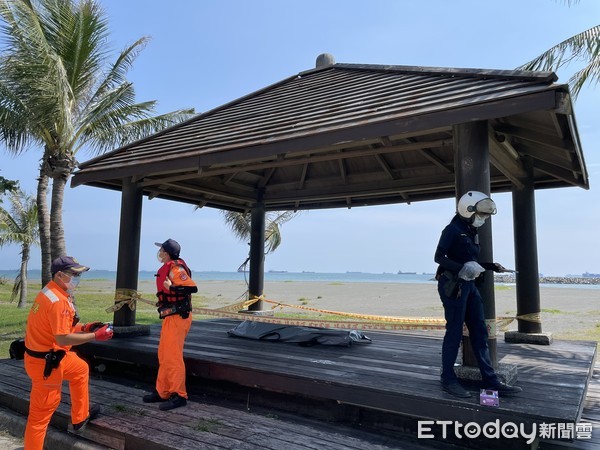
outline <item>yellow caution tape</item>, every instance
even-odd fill
[[[392,316],[372,315],[325,310],[307,307],[299,305],[294,305],[263,299],[263,301],[274,304],[273,309],[279,307],[289,307],[327,314],[344,316],[373,321],[396,322],[416,323],[439,324],[445,325],[445,319],[437,318],[424,318],[404,317]]]
[[[298,305],[293,305],[266,299],[263,295],[215,309],[203,308],[192,308],[192,312],[196,314],[241,320],[246,320],[287,325],[324,328],[397,331],[402,330],[438,330],[445,329],[446,319],[428,317],[424,318],[370,315],[317,309]],[[273,309],[280,307],[289,307],[327,314],[338,315],[363,320],[347,321],[336,321],[316,319],[286,318],[239,313],[260,300],[273,304]],[[133,289],[116,289],[115,300],[120,300],[112,306],[106,309],[106,312],[114,312],[126,305],[135,311],[135,302],[140,301],[155,306],[156,302],[145,299]],[[513,321],[515,317],[500,317],[495,320],[499,328],[503,330]]]
[[[541,323],[541,316],[540,312],[535,312],[537,313],[532,313],[521,315],[516,316],[516,319],[532,322],[537,323]]]
[[[122,288],[118,288],[115,292],[115,299],[116,303],[110,307],[105,310],[107,313],[116,311],[127,305],[133,312],[136,307],[136,301],[141,299],[141,297],[136,290],[132,289]]]

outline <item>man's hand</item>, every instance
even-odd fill
[[[103,322],[89,322],[91,323],[87,323],[82,326],[82,331],[88,333],[97,331],[100,328],[105,325]]]
[[[172,284],[172,282],[168,277],[164,280],[163,284],[164,288],[168,291],[169,291]]]
[[[481,273],[485,271],[485,270],[481,265],[474,261],[470,261],[465,263],[459,272],[458,277],[464,280],[469,281],[473,280],[478,277]]]
[[[100,328],[96,331],[94,332],[95,338],[95,340],[102,341],[110,340],[113,336],[113,329],[108,325],[110,324],[106,324]]]
[[[491,269],[495,272],[508,272],[513,273],[516,271],[509,269],[505,268],[505,267],[498,263],[493,263],[493,269]]]

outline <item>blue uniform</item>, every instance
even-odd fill
[[[455,289],[451,292],[445,287],[452,277],[456,277],[465,262],[478,260],[480,248],[478,240],[477,229],[466,222],[457,214],[442,232],[435,255],[435,262],[441,266],[438,272],[438,291],[443,304],[446,323],[446,330],[442,347],[442,367],[441,382],[446,385],[458,382],[453,368],[458,354],[463,332],[463,322],[467,325],[471,343],[485,385],[494,386],[499,382],[491,363],[487,341],[488,337],[488,331],[485,322],[482,299],[474,281],[467,281],[459,279]],[[487,268],[488,264],[480,264]]]

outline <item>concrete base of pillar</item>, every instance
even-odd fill
[[[274,311],[272,310],[258,310],[254,311],[248,310],[241,310],[237,313],[252,315],[265,316],[274,316]]]
[[[134,325],[132,326],[114,326],[113,329],[114,335],[113,333],[113,338],[123,337],[127,337],[144,336],[150,334],[150,325]]]
[[[518,377],[517,365],[507,364],[499,364],[495,371],[499,379],[504,383],[512,385],[517,381]],[[465,366],[456,364],[454,368],[456,374],[459,379],[473,381],[481,381],[481,375],[478,367],[470,366]]]
[[[553,337],[552,333],[526,333],[515,331],[506,331],[505,334],[505,342],[510,343],[523,343],[539,345],[550,345],[553,341]]]

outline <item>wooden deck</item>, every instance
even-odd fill
[[[592,376],[597,346],[595,342],[559,341],[549,346],[498,343],[499,362],[517,365],[523,395],[501,399],[499,408],[479,406],[478,396],[464,400],[450,397],[439,388],[441,334],[367,332],[373,342],[356,344],[350,347],[302,346],[286,343],[257,341],[231,337],[226,333],[239,322],[224,320],[195,321],[184,347],[191,400],[186,408],[163,413],[154,405],[145,405],[140,401],[145,389],[150,389],[156,372],[159,326],[152,326],[150,336],[117,338],[107,342],[94,342],[80,347],[79,351],[96,367],[109,366],[103,376],[95,375],[91,382],[91,401],[103,403],[109,412],[93,423],[87,433],[101,434],[113,448],[162,448],[364,448],[408,448],[431,447],[434,441],[417,440],[417,420],[447,420],[483,424],[491,422],[523,424],[530,430],[533,424],[574,424],[588,421],[596,427],[600,422],[600,387],[592,383],[585,415],[584,409],[589,382]],[[0,365],[0,403],[18,412],[26,412],[29,383],[20,362],[6,361]],[[539,447],[547,449],[560,445],[600,450],[600,429],[594,427],[593,439],[568,441],[543,440]],[[500,440],[470,439],[467,445],[478,448],[507,447]],[[62,403],[56,426],[67,428],[68,404]],[[149,421],[161,423],[161,433],[141,433]],[[512,439],[510,448],[530,448],[523,440]],[[431,432],[436,434],[436,446],[442,446],[441,429],[434,426]],[[120,381],[109,380],[112,367],[119,367]],[[445,443],[466,444],[449,436]],[[288,414],[294,414],[295,423],[282,420]],[[310,417],[329,427],[319,429]],[[230,404],[214,404],[217,398]],[[168,447],[177,434],[176,446]],[[69,397],[65,387],[65,403]]]

